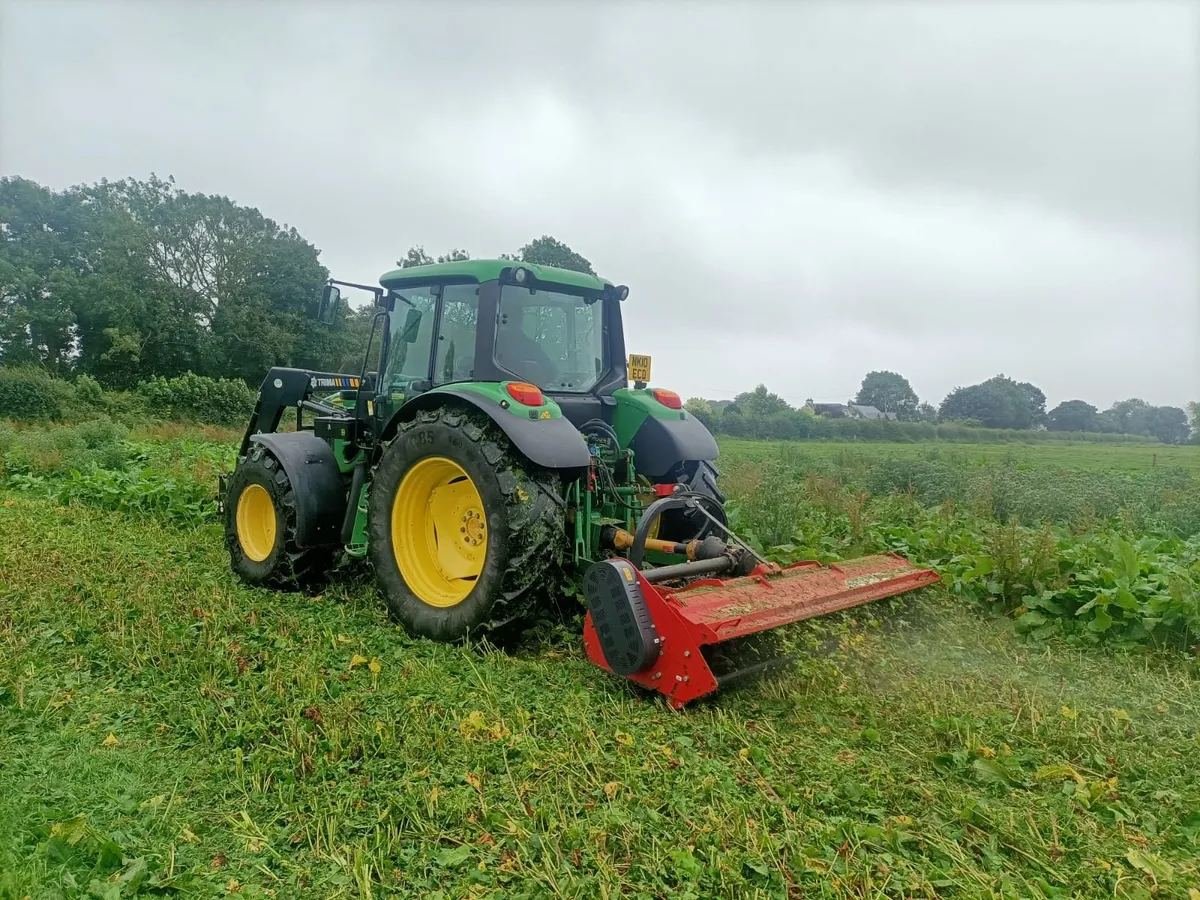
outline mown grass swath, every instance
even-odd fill
[[[1196,474],[1137,461],[1074,467],[1036,447],[1005,460],[973,447],[957,455],[728,444],[722,458],[736,525],[773,559],[836,558],[889,547],[943,572],[946,589],[792,627],[780,639],[802,651],[794,669],[678,715],[601,675],[582,657],[574,624],[545,624],[518,648],[458,647],[411,639],[389,623],[368,578],[340,573],[321,597],[250,590],[231,577],[210,506],[216,473],[231,462],[228,443],[194,440],[173,427],[154,434],[97,429],[4,430],[0,453],[0,896],[8,896],[329,896],[1180,896],[1200,884],[1200,694],[1194,653],[1200,550],[1195,536]]]

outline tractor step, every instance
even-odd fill
[[[590,568],[583,581],[590,611],[585,620],[585,646],[592,661],[666,697],[675,709],[719,689],[719,680],[706,661],[703,648],[938,583],[939,576],[892,553],[844,561],[828,566],[806,561],[782,569],[764,563],[747,576],[725,580],[705,579],[674,590],[652,583],[625,559],[606,560]]]

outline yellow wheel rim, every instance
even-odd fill
[[[275,546],[277,525],[274,504],[270,495],[265,488],[258,484],[248,484],[242,492],[238,500],[236,515],[237,536],[243,551],[248,558],[256,562],[262,562],[270,556]]]
[[[483,570],[488,544],[487,524],[482,499],[475,485],[460,465],[445,457],[429,457],[412,466],[403,477],[393,501],[391,525],[392,545],[397,565],[407,585],[419,599],[431,606],[441,608],[452,607],[463,601],[475,585]]]
[[[638,498],[642,504],[643,510],[658,499],[657,495],[650,491],[643,491],[638,494]],[[653,521],[647,533],[647,539],[658,539],[661,522],[661,515]]]

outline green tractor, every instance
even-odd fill
[[[581,575],[589,610],[585,627],[589,655],[602,666],[685,702],[699,689],[686,674],[666,685],[662,669],[683,628],[693,630],[696,648],[726,639],[711,629],[731,602],[738,622],[747,621],[744,596],[727,601],[715,585],[770,584],[813,573],[782,571],[760,559],[726,528],[713,437],[670,390],[649,388],[650,358],[626,355],[621,310],[629,289],[580,272],[504,260],[468,260],[398,269],[382,276],[379,287],[330,280],[319,301],[317,319],[332,324],[343,305],[339,286],[371,291],[377,309],[362,371],[355,376],[276,367],[266,374],[232,474],[221,476],[220,495],[232,568],[246,583],[279,587],[300,586],[321,580],[342,555],[368,559],[392,617],[414,634],[446,642],[528,622],[570,571]],[[827,609],[831,594],[847,594],[847,605],[906,589],[912,568],[887,558],[867,597],[844,584],[817,590]],[[768,614],[751,632],[809,616],[810,599],[793,609],[775,598],[753,598]],[[658,605],[688,606],[680,599],[695,594],[707,611],[703,625],[679,626]],[[295,431],[278,431],[288,409],[295,409]],[[379,331],[377,367],[367,371]]]

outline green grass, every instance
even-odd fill
[[[0,495],[0,897],[222,896],[329,897],[876,897],[1187,896],[1200,887],[1200,679],[1194,659],[1142,650],[1127,653],[1023,642],[1008,621],[965,608],[936,591],[797,627],[792,636],[810,649],[793,670],[677,714],[587,663],[573,628],[545,626],[512,652],[416,642],[388,623],[372,587],[362,577],[340,576],[320,598],[247,589],[230,576],[218,529],[181,530],[103,510],[62,506],[10,492]]]
[[[764,441],[721,437],[717,439],[723,455],[748,460],[771,458],[788,449],[829,460],[847,452],[874,458],[890,456],[913,457],[928,453],[935,448],[941,456],[983,466],[1009,459],[1017,463],[1061,470],[1115,470],[1139,472],[1160,468],[1182,468],[1200,476],[1200,446],[1173,446],[1156,443],[1116,444],[1074,443],[937,444],[919,443],[806,441]]]

